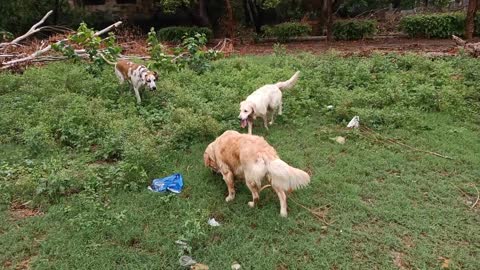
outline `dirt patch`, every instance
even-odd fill
[[[15,220],[19,220],[35,216],[40,216],[44,214],[41,210],[33,208],[28,208],[27,203],[22,204],[18,202],[13,202],[10,207],[10,213],[11,217]]]
[[[402,242],[406,247],[411,248],[415,247],[415,244],[413,240],[410,235],[406,235],[402,237]]]
[[[16,266],[16,270],[24,270],[31,269],[30,264],[31,259],[30,257],[25,259]]]
[[[448,54],[452,54],[456,53],[456,45],[454,41],[449,39],[422,39],[400,38],[387,38],[380,39],[353,41],[334,41],[330,42],[324,41],[311,41],[295,42],[284,44],[287,51],[291,53],[304,52],[308,52],[316,54],[324,53],[330,50],[334,50],[346,53],[351,52],[360,52],[367,55],[373,51],[382,52],[440,52]],[[242,45],[235,46],[235,51],[239,54],[269,54],[273,52],[273,46],[274,42],[266,42],[266,43]]]
[[[409,265],[408,264],[404,259],[405,255],[404,253],[395,251],[392,251],[391,253],[393,258],[393,262],[396,267],[398,267],[398,269],[405,270],[410,269]]]

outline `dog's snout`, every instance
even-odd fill
[[[152,90],[156,90],[156,87],[152,87]]]

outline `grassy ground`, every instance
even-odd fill
[[[182,253],[174,242],[182,238],[190,244],[190,256],[214,269],[228,269],[235,260],[245,269],[431,269],[446,267],[453,269],[477,269],[480,262],[479,205],[474,206],[480,186],[479,93],[479,64],[470,58],[459,58],[431,60],[414,56],[375,56],[371,58],[341,58],[334,55],[318,56],[304,55],[286,56],[279,52],[273,56],[231,58],[214,63],[214,69],[200,76],[190,72],[162,74],[158,93],[145,93],[142,107],[136,107],[133,94],[118,86],[112,72],[107,71],[98,79],[85,74],[83,66],[65,63],[29,70],[23,75],[0,74],[0,221],[0,265],[5,268],[66,269],[179,269],[178,258]],[[278,198],[271,190],[263,190],[258,209],[250,209],[247,205],[250,195],[246,187],[239,183],[236,200],[227,204],[224,200],[226,189],[222,179],[203,167],[202,155],[207,143],[224,130],[239,127],[236,119],[239,101],[261,84],[288,78],[297,68],[303,72],[296,88],[285,94],[285,113],[268,133],[259,126],[253,131],[266,137],[284,160],[313,174],[311,186],[290,196],[288,219],[280,218]],[[175,172],[184,174],[185,188],[179,196],[147,192],[146,187],[152,178],[168,175]],[[392,138],[417,148],[437,152],[454,159],[445,159],[390,143],[362,132],[344,130],[345,123],[354,115],[360,115],[362,122],[386,138]],[[207,219],[214,216],[222,225],[218,227],[207,226]],[[346,144],[340,144],[331,139],[337,136],[346,136]],[[299,204],[307,207],[323,218],[317,218]],[[334,111],[326,109],[327,105],[335,105]]]

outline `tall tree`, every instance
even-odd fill
[[[467,11],[466,24],[465,31],[465,35],[466,39],[473,39],[474,25],[475,16],[477,11],[478,5],[477,0],[469,0]]]
[[[333,38],[332,27],[333,29],[333,14],[332,10],[333,8],[332,4],[332,0],[324,0],[324,6],[323,8],[326,20],[326,24],[327,37],[327,41],[331,41]]]

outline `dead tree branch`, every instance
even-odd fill
[[[464,40],[459,37],[452,35],[453,40],[455,41],[458,46],[462,48],[468,53],[474,57],[479,57],[480,55],[480,43],[471,43]]]
[[[42,19],[31,27],[25,34],[19,37],[18,37],[10,42],[0,43],[0,48],[3,48],[9,46],[15,46],[19,44],[19,42],[36,33],[46,28],[44,27],[36,28],[39,26],[44,23],[47,18],[53,13],[53,10],[50,10],[50,11],[46,13]]]
[[[50,50],[53,46],[50,44],[44,48],[37,51],[25,57],[5,62],[2,63],[2,67],[0,69],[7,69],[17,64],[30,61]],[[113,28],[119,27],[118,26],[123,22],[119,21],[109,26],[102,30],[98,31],[93,35],[98,36],[99,36],[110,31]],[[67,39],[63,39],[61,40],[56,42],[55,44],[59,45],[62,41],[63,42],[67,41]]]

